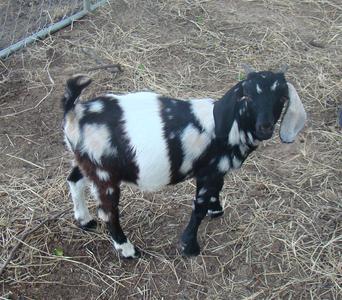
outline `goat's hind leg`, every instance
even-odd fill
[[[100,184],[97,188],[99,195],[99,199],[100,201],[98,209],[98,215],[107,225],[109,231],[111,235],[115,249],[119,252],[122,257],[127,258],[137,258],[141,255],[139,251],[127,238],[124,233],[121,227],[119,219],[119,207],[118,209],[120,194],[120,187],[117,185],[110,185]]]
[[[78,166],[75,166],[72,170],[70,174],[67,179],[71,194],[71,196],[74,206],[74,214],[75,218],[79,224],[80,228],[84,230],[94,230],[97,226],[97,222],[92,218],[90,214],[86,202],[85,194],[86,184],[87,186],[86,178],[82,174]]]

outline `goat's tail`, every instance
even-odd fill
[[[66,85],[66,89],[64,95],[62,99],[62,106],[64,111],[64,115],[66,115],[69,111],[73,109],[76,101],[82,92],[82,90],[88,86],[91,82],[91,80],[88,76],[84,75],[77,74],[68,79]]]

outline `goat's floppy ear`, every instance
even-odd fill
[[[287,143],[292,143],[295,139],[298,134],[303,128],[305,124],[307,117],[304,107],[301,101],[295,88],[291,83],[287,83],[288,87],[288,95],[289,101],[281,123],[280,130],[280,138],[282,142]]]
[[[237,101],[243,97],[243,88],[241,82],[228,91],[222,98],[214,103],[214,107],[213,112],[215,124],[215,134],[217,138],[226,142],[228,141],[228,136],[232,126],[234,119]]]

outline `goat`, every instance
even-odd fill
[[[65,142],[75,158],[75,164],[68,180],[74,207],[75,218],[83,229],[93,229],[97,223],[91,216],[86,205],[84,191],[88,180],[92,183],[94,195],[97,201],[98,215],[107,225],[115,247],[125,258],[140,257],[140,252],[126,237],[120,225],[118,208],[121,182],[131,183],[146,191],[155,191],[167,185],[175,184],[193,176],[197,185],[191,218],[181,237],[182,253],[187,256],[195,256],[201,252],[197,239],[197,232],[203,218],[208,214],[211,218],[220,217],[224,213],[218,197],[224,182],[224,176],[228,171],[239,168],[250,153],[256,149],[259,141],[267,140],[272,137],[276,123],[285,107],[280,129],[281,142],[292,143],[306,122],[306,113],[294,86],[286,81],[284,72],[278,72],[249,70],[246,79],[239,82],[226,93],[220,100],[206,99],[195,99],[184,101],[162,96],[152,92],[138,92],[121,95],[107,94],[85,102],[77,102],[82,90],[91,83],[91,79],[83,75],[75,75],[68,80],[62,103],[64,110],[64,128]]]

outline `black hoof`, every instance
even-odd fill
[[[93,219],[94,220],[92,220],[87,223],[83,225],[78,226],[83,230],[86,231],[96,231],[97,227],[97,221]]]
[[[214,219],[219,217],[223,215],[224,213],[224,211],[222,210],[218,211],[208,210],[207,215],[210,219]]]
[[[188,257],[198,256],[200,253],[200,248],[197,242],[192,242],[194,243],[190,243],[186,244],[182,243],[182,255]]]

